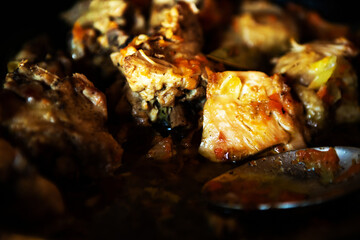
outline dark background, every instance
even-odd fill
[[[29,1],[25,0],[7,0],[1,2],[0,9],[1,9],[0,20],[1,31],[0,38],[0,77],[3,78],[6,73],[6,62],[17,53],[25,42],[41,34],[45,34],[49,35],[55,45],[61,48],[66,45],[66,34],[69,28],[59,17],[59,13],[60,13],[70,8],[76,1],[74,0],[50,0],[46,1],[42,0]]]
[[[286,4],[287,2],[291,2],[302,5],[307,8],[314,10],[318,12],[325,18],[329,20],[344,23],[351,25],[355,27],[360,23],[359,12],[359,7],[358,9],[359,2],[355,0],[296,0],[274,0],[273,2],[280,4]]]

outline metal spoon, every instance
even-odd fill
[[[286,152],[248,162],[221,175],[211,180],[204,185],[203,189],[203,193],[209,202],[221,207],[231,209],[256,209],[260,210],[273,209],[283,209],[307,206],[324,202],[344,195],[354,191],[360,189],[360,149],[352,147],[320,147]]]

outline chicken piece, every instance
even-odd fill
[[[119,0],[115,1],[101,0],[91,0],[75,6],[65,14],[65,17],[72,26],[72,32],[70,46],[71,57],[73,58],[76,71],[83,73],[91,79],[95,80],[95,85],[100,89],[104,91],[113,83],[119,73],[118,69],[113,65],[109,55],[113,52],[116,51],[130,39],[129,36],[145,32],[145,28],[146,22],[143,14],[134,1]],[[75,9],[83,12],[80,14],[76,14]]]
[[[348,58],[356,56],[357,51],[349,41],[343,38],[339,38],[332,41],[319,41],[301,45],[293,42],[291,51],[278,59],[273,72],[285,75],[293,86],[295,91],[305,107],[307,121],[310,126],[321,129],[325,127],[327,117],[335,113],[335,118],[337,123],[352,122],[360,121],[360,110],[357,98],[357,76]]]
[[[177,1],[175,0],[152,0],[151,8],[151,12],[149,21],[149,25],[151,28],[155,28],[161,25],[161,21],[162,22],[165,20],[166,16],[164,13],[164,11],[169,11],[167,10],[175,6]]]
[[[135,102],[140,103],[141,108],[146,112],[152,122],[156,122],[161,114],[165,112],[172,112],[172,108],[180,102],[190,102],[198,100],[205,97],[205,87],[206,83],[203,78],[204,69],[206,65],[211,66],[210,62],[200,52],[202,45],[202,35],[200,26],[196,17],[187,3],[181,2],[174,7],[162,11],[164,16],[157,32],[152,35],[140,35],[136,37],[124,48],[117,52],[111,54],[114,65],[117,65],[125,76],[130,88],[135,94],[131,94],[132,97],[140,96],[138,101],[131,100],[130,102]]]
[[[304,130],[301,123],[301,105],[294,101],[290,93],[290,89],[279,75],[269,77],[265,73],[252,71],[245,72],[225,71],[227,72],[209,73],[209,80],[207,90],[207,100],[204,107],[203,122],[203,131],[202,138],[199,150],[200,154],[209,159],[216,162],[241,160],[243,158],[280,145],[286,150],[291,150],[305,147]]]
[[[73,23],[71,46],[72,56],[75,60],[85,56],[87,51],[94,54],[103,53],[109,53],[117,50],[119,46],[125,43],[130,33],[135,33],[144,31],[145,25],[145,20],[139,11],[129,1],[121,0],[114,1],[100,0],[92,0],[89,4],[88,9]]]
[[[31,65],[26,61],[22,61],[16,70],[7,74],[4,89],[0,95],[0,126],[7,132],[14,142],[18,142],[26,154],[34,160],[42,173],[53,176],[72,177],[79,175],[94,177],[103,176],[116,170],[120,165],[123,150],[104,127],[107,119],[107,109],[105,95],[94,87],[94,86],[84,75],[76,73],[71,77],[61,78],[35,65]]]
[[[245,2],[242,7],[242,13],[234,19],[233,26],[234,30],[242,43],[243,42],[246,46],[258,48],[262,52],[275,55],[285,51],[290,48],[290,38],[298,38],[298,29],[293,19],[289,16],[279,7],[273,4],[261,1],[256,2]]]
[[[194,13],[198,13],[199,12],[198,8],[200,4],[201,6],[202,0],[184,0],[180,1],[176,0],[152,0],[151,3],[151,10],[149,22],[149,25],[152,29],[156,28],[162,24],[162,22],[166,21],[167,16],[166,12],[167,12],[172,8],[179,2],[186,2],[191,9]]]
[[[285,52],[290,48],[290,41],[292,38],[297,39],[299,34],[297,26],[294,20],[281,8],[273,4],[262,1],[246,1],[242,4],[240,14],[233,17],[231,25],[220,48],[210,54],[211,58],[229,65],[246,70],[268,70],[268,60]]]

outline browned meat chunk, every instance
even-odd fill
[[[94,87],[94,86],[84,75],[75,73],[72,77],[61,78],[35,65],[22,61],[16,70],[7,74],[4,89],[0,95],[0,118],[1,128],[5,130],[14,141],[18,142],[26,154],[36,161],[43,172],[59,175],[69,175],[73,177],[78,174],[90,176],[101,175],[112,172],[120,166],[122,149],[105,128],[105,123],[107,119],[107,109],[105,95]]]
[[[145,32],[145,28],[144,7],[141,1],[133,1],[119,0],[115,1],[101,0],[91,0],[89,1],[84,1],[74,6],[74,8],[65,14],[65,17],[72,27],[72,35],[70,48],[71,56],[74,61],[75,71],[83,73],[92,80],[97,87],[104,91],[118,78],[119,72],[117,68],[111,63],[110,54],[118,49],[127,42],[130,36]]]
[[[220,48],[211,53],[209,57],[235,67],[246,70],[268,70],[269,66],[269,59],[285,52],[290,48],[290,39],[297,39],[299,34],[297,26],[293,18],[286,13],[282,8],[273,4],[263,1],[245,1],[241,6],[241,10],[239,14],[234,16],[230,27]]]
[[[202,33],[196,16],[187,3],[179,3],[175,7],[163,10],[163,20],[157,31],[152,35],[140,35],[134,38],[132,42],[118,52],[113,53],[111,56],[114,64],[118,66],[126,78],[130,90],[136,94],[131,94],[131,97],[138,97],[138,101],[130,100],[130,102],[137,102],[141,109],[146,112],[152,122],[157,121],[162,113],[170,113],[179,102],[190,102],[204,98],[206,83],[203,78],[205,66],[211,65],[202,53],[200,53],[202,45]]]
[[[162,27],[156,36],[138,35],[128,46],[116,53],[112,54],[113,63],[119,66],[126,77],[132,91],[139,92],[142,98],[146,101],[157,99],[160,104],[164,106],[173,106],[176,96],[180,96],[185,89],[190,90],[195,89],[199,84],[199,78],[201,74],[201,66],[206,60],[200,53],[201,46],[198,42],[202,39],[199,31],[199,27],[196,19],[187,5],[180,5],[168,11],[168,21],[164,22]]]
[[[307,121],[310,126],[320,128],[333,121],[327,121],[334,113],[334,118],[337,123],[342,123],[355,122],[360,120],[360,108],[358,103],[357,86],[357,76],[353,68],[349,59],[357,54],[357,51],[349,41],[343,38],[339,38],[332,41],[320,41],[301,45],[294,42],[291,51],[279,58],[274,69],[275,73],[283,74],[288,78],[293,86],[295,91],[305,107]]]
[[[290,38],[298,38],[298,29],[293,19],[284,11],[278,6],[263,1],[245,2],[242,7],[242,13],[238,16],[234,18],[233,28],[239,41],[250,47],[258,49],[262,52],[275,55],[283,52],[290,48]]]
[[[73,24],[71,46],[73,59],[78,59],[84,57],[88,51],[89,52],[94,54],[109,53],[117,50],[119,46],[125,43],[130,33],[134,34],[135,33],[142,32],[145,26],[145,21],[139,11],[131,3],[131,1],[120,0],[114,1],[92,0],[86,9],[76,20]],[[71,12],[67,15],[71,16]]]
[[[282,78],[277,75],[270,77],[263,73],[259,72],[238,72],[226,71],[228,72],[210,73],[207,91],[207,100],[204,107],[203,134],[199,152],[204,156],[213,161],[229,161],[240,160],[245,157],[279,145],[289,150],[305,147],[303,132],[300,118],[302,113],[301,105],[294,101],[290,94],[290,88],[284,83]]]

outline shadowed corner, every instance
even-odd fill
[[[0,17],[2,33],[0,43],[0,78],[2,83],[6,73],[7,73],[7,63],[21,48],[24,43],[40,35],[48,35],[52,40],[54,45],[65,48],[66,41],[65,37],[70,28],[60,19],[60,13],[70,8],[75,2],[71,0],[54,1],[37,0],[39,1],[6,1],[5,5],[2,9],[5,14],[1,14]]]

